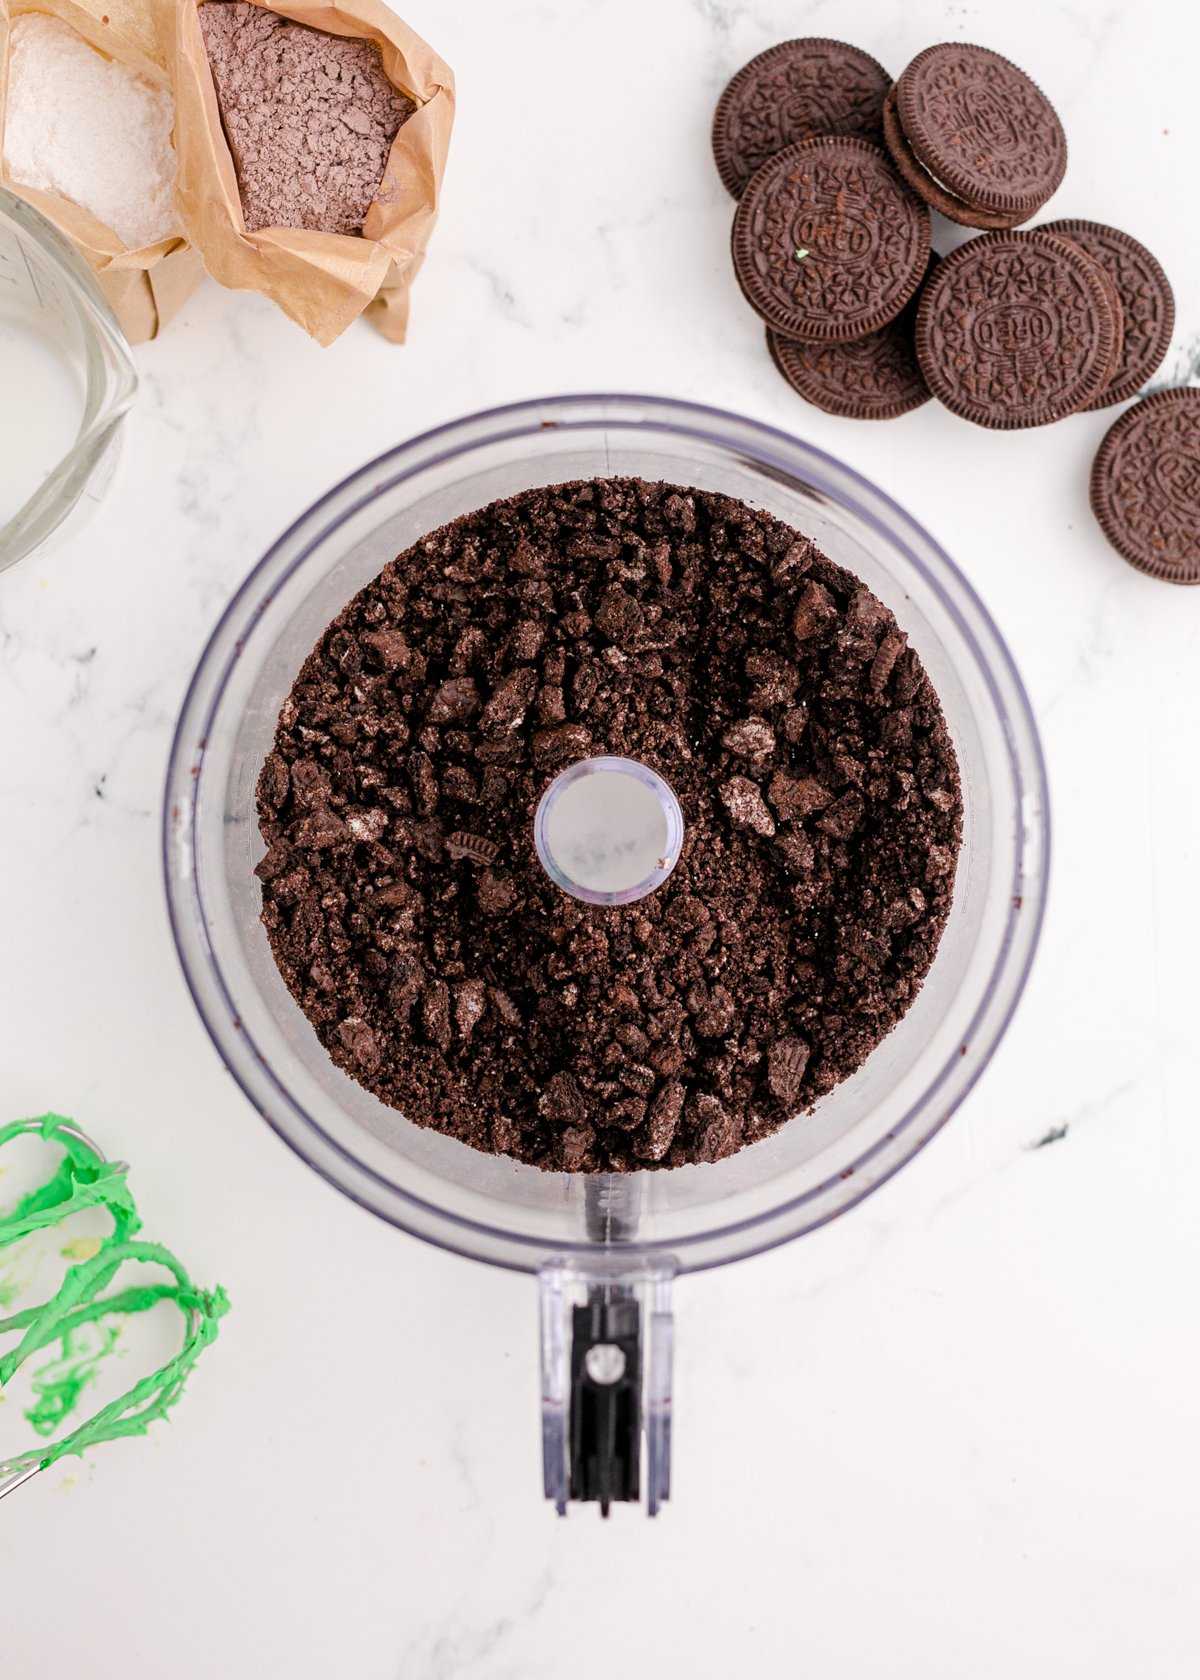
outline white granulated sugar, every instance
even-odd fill
[[[4,164],[12,180],[72,200],[113,230],[129,250],[152,244],[178,231],[170,190],[176,161],[170,139],[174,104],[168,91],[155,87],[126,66],[106,57],[60,20],[37,14],[23,14],[12,23],[7,111],[3,144]]]

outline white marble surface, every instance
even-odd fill
[[[4,1118],[57,1106],[133,1161],[140,1204],[201,1277],[225,1281],[236,1306],[171,1426],[35,1480],[0,1509],[0,1670],[14,1678],[288,1676],[288,1680],[597,1680],[612,1673],[1004,1680],[1180,1680],[1197,1672],[1200,1546],[1196,1050],[1200,935],[1200,598],[1138,577],[1103,544],[1086,506],[1087,467],[1107,421],[1090,415],[1040,434],[986,435],[933,408],[875,430],[825,417],[795,400],[774,374],[726,259],[730,208],[706,151],[710,109],[725,78],[754,52],[793,33],[843,34],[897,69],[931,39],[975,38],[1011,54],[1051,91],[1070,133],[1071,165],[1052,212],[1106,218],[1143,236],[1175,279],[1180,320],[1173,372],[1200,377],[1200,225],[1195,216],[1197,24],[1186,0],[977,0],[973,3],[770,0],[412,0],[406,13],[457,69],[461,102],[440,227],[415,295],[410,346],[394,350],[362,326],[322,353],[261,300],[206,286],[141,361],[146,378],[117,485],[94,524],[64,552],[25,562],[0,583],[0,1088]],[[981,589],[1015,650],[1043,727],[1055,798],[1057,866],[1041,958],[1017,1020],[981,1086],[924,1155],[854,1214],[800,1243],[678,1288],[676,1498],[656,1524],[632,1509],[558,1519],[540,1502],[533,1284],[423,1248],[329,1192],[257,1121],[218,1062],[187,999],[167,930],[158,870],[158,807],[169,734],[187,676],[220,605],[265,546],[316,493],[393,441],[464,411],[521,396],[599,387],[702,398],[796,430],[881,482],[937,534]]]

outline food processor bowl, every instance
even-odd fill
[[[466,418],[404,443],[351,476],[302,515],[251,572],[214,631],[187,692],[170,759],[163,848],[172,927],[187,981],[216,1047],[255,1108],[316,1171],[367,1208],[412,1234],[476,1259],[541,1274],[546,1491],[564,1509],[568,1498],[623,1498],[638,1490],[638,1462],[592,1449],[636,1418],[647,1448],[646,1501],[652,1511],[668,1489],[670,1392],[669,1278],[753,1254],[802,1234],[848,1210],[910,1159],[953,1113],[992,1056],[1021,994],[1040,931],[1049,854],[1044,764],[1030,706],[1008,651],[974,590],[933,539],[892,500],[833,457],[774,429],[718,410],[657,398],[582,395],[522,403]],[[884,600],[917,651],[940,698],[960,763],[964,803],[962,843],[952,907],[934,963],[912,1008],[852,1077],[769,1137],[718,1163],[620,1175],[547,1173],[419,1128],[335,1068],[278,973],[260,920],[255,784],[295,674],[331,619],[393,557],[434,529],[496,499],[567,480],[630,475],[734,496],[798,528]]]

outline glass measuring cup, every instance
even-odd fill
[[[120,425],[136,394],[137,374],[131,350],[82,258],[48,221],[24,201],[0,187],[0,571],[83,522],[98,503],[111,479],[119,444]]]

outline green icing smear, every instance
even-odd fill
[[[132,1196],[125,1181],[128,1168],[123,1163],[106,1163],[65,1117],[49,1113],[34,1121],[19,1121],[0,1128],[0,1148],[21,1136],[39,1136],[62,1147],[65,1154],[56,1172],[46,1184],[24,1196],[9,1214],[0,1216],[0,1249],[36,1231],[62,1222],[77,1212],[96,1206],[107,1207],[114,1221],[113,1238],[122,1240],[142,1227]]]
[[[59,1459],[113,1439],[142,1434],[178,1402],[189,1374],[203,1350],[216,1338],[219,1320],[230,1308],[223,1288],[206,1291],[196,1286],[175,1256],[162,1245],[136,1239],[142,1224],[126,1181],[126,1165],[105,1162],[65,1117],[49,1113],[35,1121],[21,1121],[0,1128],[0,1148],[20,1136],[38,1136],[63,1148],[63,1159],[49,1181],[20,1200],[12,1212],[0,1216],[0,1250],[87,1208],[105,1207],[112,1221],[112,1232],[98,1243],[86,1238],[77,1248],[88,1256],[70,1267],[50,1300],[0,1319],[0,1339],[20,1333],[16,1346],[0,1359],[0,1389],[5,1386],[26,1361],[49,1347],[57,1350],[33,1377],[34,1402],[25,1414],[37,1433],[49,1436],[66,1420],[115,1348],[125,1319],[167,1300],[176,1304],[184,1320],[184,1337],[178,1354],[56,1442],[0,1464],[0,1493],[7,1476],[34,1468],[45,1469]],[[166,1272],[166,1279],[110,1290],[122,1268],[132,1263],[151,1263]],[[62,1250],[68,1258],[76,1244]]]
[[[97,1324],[65,1333],[61,1341],[61,1356],[43,1367],[32,1380],[36,1401],[24,1414],[39,1435],[50,1436],[76,1407],[83,1389],[95,1379],[105,1358],[113,1349],[120,1335],[120,1325]]]

